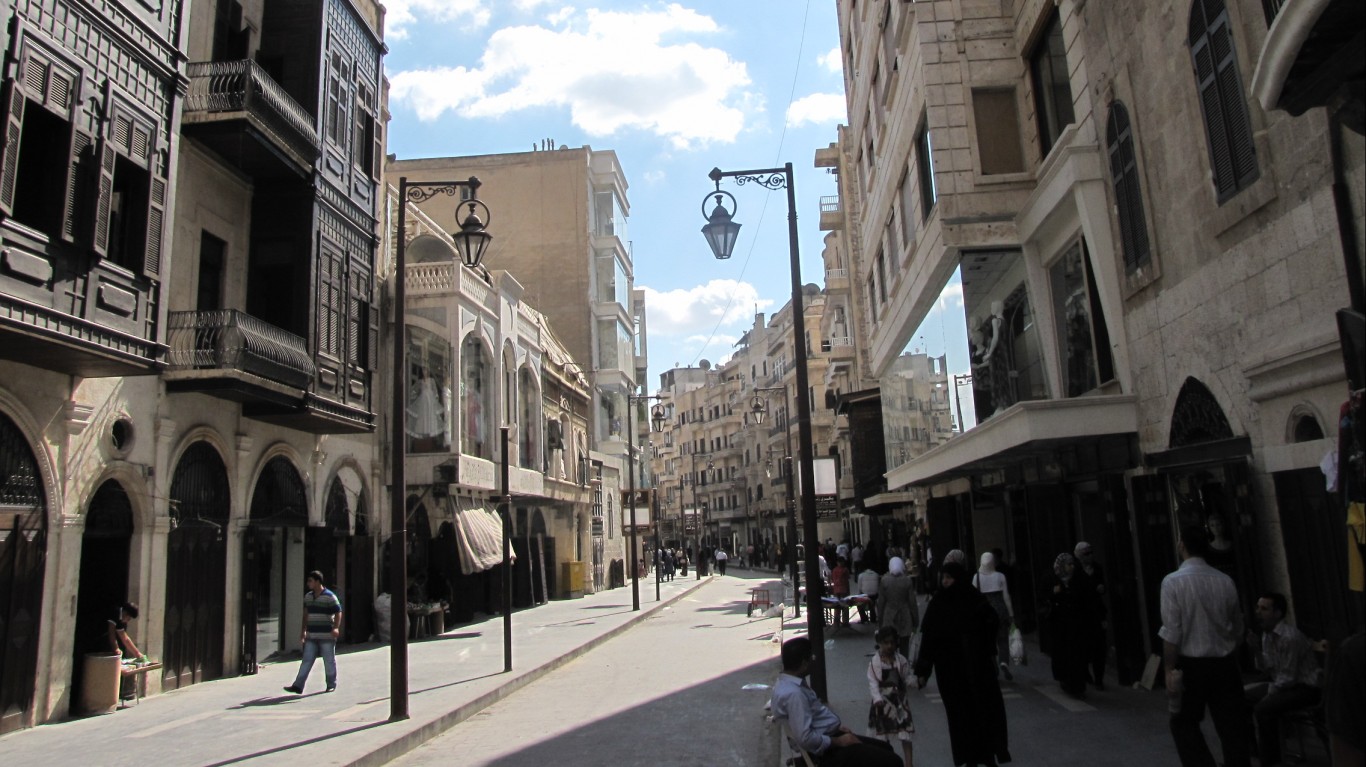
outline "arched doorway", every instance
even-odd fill
[[[167,538],[166,600],[165,616],[163,688],[173,689],[221,677],[223,673],[226,531],[230,508],[230,487],[224,462],[215,448],[201,440],[191,445],[179,459],[171,481],[170,510],[172,529]]]
[[[16,424],[6,416],[0,413],[0,734],[31,725],[37,665],[38,638],[44,578],[46,526],[46,501],[37,461],[27,440]]]
[[[134,526],[133,512],[127,493],[118,481],[108,480],[99,487],[90,503],[83,535],[77,598],[71,684],[71,711],[73,715],[81,713],[79,703],[85,653],[111,651],[108,639],[108,621],[116,618],[119,606],[133,597],[128,582],[131,543]]]
[[[300,595],[304,591],[304,573],[313,568],[304,561],[304,531],[308,521],[306,493],[299,473],[287,458],[278,455],[267,462],[256,482],[251,500],[249,522],[244,539],[242,578],[242,674],[256,673],[256,662],[296,648],[298,633],[285,628],[299,625],[302,619]]]
[[[344,614],[342,642],[365,642],[374,630],[371,607],[374,597],[374,543],[369,534],[368,510],[360,477],[351,467],[344,467],[329,481],[324,508],[324,526],[307,528],[305,559],[308,570],[321,570],[329,588],[335,592],[343,605]]]

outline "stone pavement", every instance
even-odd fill
[[[513,613],[513,671],[505,674],[502,617],[452,627],[444,635],[409,643],[409,719],[391,723],[389,646],[372,644],[344,650],[338,657],[338,691],[325,694],[321,662],[316,663],[303,696],[282,692],[297,672],[297,659],[262,666],[259,674],[207,682],[144,699],[137,705],[108,714],[40,726],[0,737],[0,765],[85,765],[149,767],[300,764],[369,766],[385,763],[582,654],[709,581],[690,575],[661,585],[661,599],[656,601],[653,577],[640,580],[640,612],[632,611],[631,585],[571,600],[556,601]]]

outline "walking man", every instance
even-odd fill
[[[335,650],[342,618],[342,607],[336,595],[324,586],[322,572],[315,570],[307,574],[306,581],[308,589],[304,597],[304,614],[302,628],[303,657],[295,681],[290,685],[283,688],[287,693],[302,694],[308,677],[315,660],[322,656],[325,672],[326,692],[332,692],[336,689],[337,681]]]
[[[723,547],[719,547],[715,552],[714,557],[717,567],[717,571],[720,576],[724,576],[726,572],[726,566],[728,558],[728,555],[726,551]]]
[[[1209,544],[1202,526],[1183,526],[1178,547],[1181,565],[1163,579],[1160,592],[1162,626],[1158,634],[1163,640],[1166,685],[1171,702],[1170,727],[1182,767],[1215,767],[1216,762],[1199,728],[1207,706],[1220,741],[1226,767],[1250,767],[1251,715],[1245,702],[1239,666],[1235,654],[1244,629],[1233,579],[1206,563]]]

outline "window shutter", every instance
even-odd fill
[[[1217,27],[1211,30],[1212,44],[1216,58],[1217,79],[1221,110],[1228,135],[1231,169],[1235,189],[1245,188],[1257,175],[1257,166],[1249,116],[1241,84],[1226,13]]]
[[[368,324],[368,340],[365,357],[360,363],[362,367],[368,370],[374,370],[377,366],[377,357],[379,348],[380,322],[380,314],[378,308],[367,302]]]
[[[116,152],[109,138],[105,137],[99,141],[97,194],[92,249],[101,258],[107,256],[109,247],[110,221]]]
[[[89,186],[87,180],[90,173],[91,149],[94,143],[93,136],[80,130],[72,130],[69,155],[68,173],[62,233],[62,238],[70,244],[88,240],[89,232],[88,202],[87,197]]]
[[[147,229],[143,271],[145,275],[154,280],[160,280],[160,263],[164,230],[166,193],[167,182],[152,172],[150,176],[148,195]]]
[[[12,214],[15,195],[23,119],[26,102],[25,94],[13,81],[6,85],[6,100],[9,106],[6,119],[4,153],[0,163],[0,211],[7,215]]]
[[[1202,110],[1204,117],[1214,183],[1220,200],[1232,191],[1233,166],[1222,112],[1214,61],[1209,38],[1205,37],[1199,41],[1193,51]]]
[[[1144,212],[1132,137],[1132,128],[1125,108],[1119,103],[1113,103],[1110,109],[1110,117],[1107,132],[1107,147],[1110,158],[1114,191],[1126,272],[1133,272],[1149,261],[1149,246]]]

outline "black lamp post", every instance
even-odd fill
[[[793,584],[794,617],[799,618],[801,614],[800,600],[798,600],[800,579],[797,563],[796,541],[797,537],[796,500],[793,485],[793,473],[790,429],[785,426],[785,452],[784,456],[786,479],[786,513],[787,535],[789,542],[787,557],[790,570],[790,579]],[[786,402],[786,387],[756,387],[756,393],[751,404],[751,415],[757,425],[762,425],[767,413],[766,400],[757,392],[782,391]]]
[[[803,535],[808,545],[814,546],[818,538],[814,480],[813,445],[803,298],[801,279],[793,167],[789,162],[780,168],[727,171],[715,168],[708,174],[717,188],[703,199],[703,214],[708,222],[700,229],[717,259],[728,259],[731,255],[741,226],[732,219],[738,206],[734,196],[720,188],[722,178],[733,178],[738,185],[755,183],[769,190],[786,189],[794,339],[800,458]],[[821,603],[819,563],[813,549],[806,557],[808,630],[815,656],[810,675],[812,688],[822,699],[826,698],[825,660]],[[706,210],[707,199],[715,197],[715,206],[709,214]],[[728,211],[724,204],[726,196],[730,198],[731,207]]]
[[[639,585],[638,527],[636,516],[637,505],[635,475],[636,477],[636,437],[633,418],[636,402],[661,399],[657,396],[641,395],[628,395],[628,435],[629,499],[631,526],[631,536],[630,540],[631,554],[633,611],[640,610]],[[656,405],[652,410],[653,431],[661,431],[664,420],[664,413],[662,405]],[[659,595],[657,582],[657,600]]]
[[[451,234],[464,266],[472,269],[479,265],[492,237],[485,229],[490,210],[476,196],[481,183],[475,176],[463,181],[409,182],[406,177],[400,177],[398,191],[399,200],[395,257],[393,392],[391,420],[391,535],[390,539],[391,643],[391,721],[408,719],[408,665],[406,619],[406,482],[404,472],[406,453],[406,435],[402,426],[406,419],[406,340],[405,336],[406,268],[406,209],[409,202],[420,203],[440,195],[458,197],[464,189],[469,189],[469,197],[457,205],[457,220],[460,205],[468,205],[468,211],[457,232]],[[482,208],[483,218],[478,215]]]
[[[706,470],[714,469],[714,465],[708,454],[692,453],[691,457],[692,467],[692,482],[696,521],[695,526],[695,533],[696,539],[694,568],[696,573],[695,580],[700,580],[702,575],[703,556],[702,551],[702,536],[705,523],[705,517],[702,506],[698,503],[698,494],[697,490],[699,477],[697,473],[697,458],[702,457],[707,457]]]

